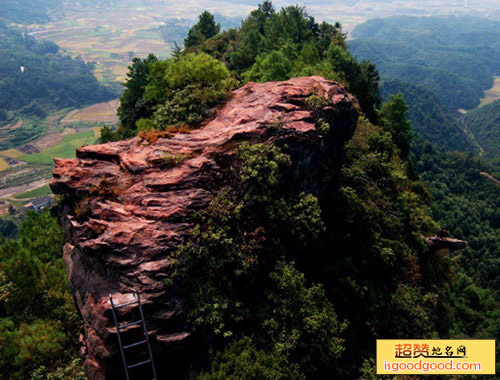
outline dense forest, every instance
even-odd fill
[[[500,171],[500,101],[495,101],[495,102],[485,105],[475,110],[468,112],[463,118],[463,122],[467,130],[472,133],[477,143],[481,146],[483,155],[494,167],[498,174]]]
[[[25,25],[32,24],[42,24],[63,15],[60,11],[63,3],[65,7],[70,8],[74,7],[76,8],[87,5],[97,5],[102,6],[118,1],[116,0],[82,0],[71,2],[72,1],[56,0],[2,0],[2,13],[0,13],[0,21]]]
[[[48,379],[52,380],[65,379],[81,380],[85,379],[78,353],[77,343],[80,320],[69,292],[67,280],[61,253],[64,240],[62,232],[56,221],[47,210],[42,213],[28,212],[25,217],[16,240],[6,240],[0,237],[0,368],[0,379],[28,379],[37,380]]]
[[[382,75],[381,94],[384,100],[396,93],[402,93],[409,106],[409,118],[413,124],[413,131],[436,146],[441,151],[457,151],[478,153],[494,167],[487,170],[498,172],[498,139],[497,132],[499,103],[478,107],[485,90],[492,87],[494,76],[500,72],[500,23],[495,21],[470,17],[395,17],[391,18],[371,20],[357,27],[353,33],[353,40],[349,41],[349,49],[353,55],[375,62]],[[463,117],[459,117],[456,111],[460,108],[473,109]]]
[[[478,106],[484,90],[491,88],[494,75],[500,72],[500,22],[470,17],[451,17],[396,17],[384,19],[374,19],[356,27],[352,35],[353,40],[349,42],[350,51],[358,58],[370,60],[376,64],[382,76],[420,85],[430,90],[450,111],[454,112],[459,109],[472,109]]]
[[[0,21],[3,19],[10,22],[22,24],[26,24],[41,23],[49,21],[50,18],[48,12],[61,4],[63,0],[39,0],[34,3],[33,0],[2,0],[2,14],[0,14]]]
[[[455,321],[461,325],[453,327],[458,331],[464,328],[468,335],[495,337],[498,332],[500,310],[498,306],[500,283],[500,209],[498,205],[500,197],[500,187],[481,173],[491,169],[488,165],[469,153],[453,152],[439,152],[428,142],[418,139],[413,145],[415,157],[415,166],[421,177],[428,186],[433,196],[431,206],[434,218],[443,226],[450,230],[453,236],[468,241],[469,246],[453,258],[455,274],[459,280],[454,302],[458,312],[463,314],[464,319]],[[468,310],[467,305],[474,306]]]
[[[21,30],[9,27],[0,22],[0,59],[3,63],[0,69],[0,92],[2,96],[0,100],[0,124],[4,120],[17,115],[22,115],[43,117],[48,109],[70,107],[77,107],[111,99],[116,96],[114,92],[101,85],[94,76],[92,64],[88,64],[79,59],[74,59],[64,54],[60,53],[57,45],[49,41],[38,41]]]
[[[384,79],[379,90],[383,100],[387,100],[394,94],[401,93],[409,105],[408,117],[412,122],[412,129],[414,133],[419,135],[430,142],[442,151],[476,151],[477,149],[471,142],[462,127],[460,121],[455,118],[437,98],[435,94],[418,84],[412,84],[398,80],[392,79]]]
[[[160,60],[153,56],[132,61],[119,112],[121,123],[117,130],[103,129],[101,141],[121,140],[140,134],[146,139],[197,128],[228,95],[229,91],[249,81],[285,80],[296,76],[317,75],[342,82],[359,100],[361,116],[355,133],[347,146],[339,180],[332,180],[328,161],[314,168],[324,175],[326,185],[313,194],[297,193],[293,182],[288,181],[291,153],[286,146],[242,144],[235,153],[237,163],[233,178],[204,212],[199,213],[189,242],[177,248],[166,280],[186,295],[191,330],[206,337],[206,362],[196,364],[185,378],[202,380],[349,379],[374,379],[375,338],[499,338],[499,258],[500,216],[498,209],[499,187],[479,173],[489,169],[471,154],[437,151],[452,148],[471,149],[444,107],[435,104],[430,108],[417,87],[403,88],[397,83],[384,82],[383,95],[396,90],[420,102],[409,108],[401,94],[380,98],[380,77],[374,64],[351,56],[340,24],[319,23],[300,6],[288,6],[278,11],[266,0],[244,20],[240,28],[223,31],[210,13],[204,12],[188,33],[184,45],[170,60]],[[0,362],[0,379],[82,379],[76,351],[79,321],[70,303],[61,257],[62,235],[54,220],[47,213],[27,215],[16,240],[5,240],[0,248]],[[429,254],[421,236],[433,235],[440,227],[447,227],[454,236],[468,240],[469,248],[453,254],[445,250]],[[311,95],[307,104],[317,114],[317,129],[329,133],[319,111],[329,100]],[[413,136],[409,114],[425,139]],[[433,130],[441,125],[449,132]],[[471,39],[468,49],[478,42]],[[442,81],[456,79],[447,75]]]

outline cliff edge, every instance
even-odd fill
[[[106,379],[121,378],[121,361],[109,303],[109,293],[119,304],[132,299],[131,291],[137,289],[141,294],[160,378],[186,367],[196,354],[197,344],[186,323],[186,310],[182,299],[164,286],[170,255],[186,238],[193,225],[191,213],[206,207],[231,176],[234,151],[243,142],[273,144],[286,147],[292,159],[293,181],[306,192],[315,193],[320,180],[311,167],[326,157],[333,163],[332,177],[337,176],[344,157],[344,145],[354,133],[358,116],[356,100],[338,83],[318,77],[302,77],[283,82],[250,83],[232,92],[228,100],[200,128],[187,133],[178,133],[156,139],[137,137],[130,140],[79,148],[76,159],[57,159],[51,186],[53,192],[63,196],[56,210],[68,241],[63,251],[73,295],[84,322],[82,342],[89,379]],[[322,117],[330,127],[326,130],[319,128],[315,113],[305,100],[312,95],[319,95],[331,101],[321,109]],[[121,316],[123,324],[134,320],[134,307],[130,306]],[[126,331],[131,337],[140,330],[132,327]]]

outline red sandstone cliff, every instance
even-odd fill
[[[340,84],[316,76],[262,84],[250,83],[234,92],[227,103],[217,111],[214,118],[189,134],[176,134],[152,143],[136,138],[126,141],[84,147],[78,150],[76,159],[57,160],[51,187],[54,193],[65,195],[58,208],[58,214],[68,240],[64,250],[64,256],[75,301],[84,321],[85,362],[90,379],[120,378],[121,363],[108,300],[109,292],[120,302],[125,302],[132,289],[139,289],[144,300],[146,317],[161,378],[168,378],[177,369],[187,367],[190,361],[196,360],[196,345],[186,325],[182,299],[166,292],[163,283],[170,253],[185,239],[191,227],[190,212],[205,207],[223,186],[231,167],[231,156],[238,144],[244,141],[285,144],[289,147],[298,181],[303,181],[303,188],[314,193],[313,161],[326,157],[341,165],[344,145],[355,130],[357,115],[355,101]],[[326,136],[317,131],[313,115],[303,102],[314,92],[331,99],[332,105],[322,109],[331,128]],[[124,322],[133,318],[132,309],[125,310]],[[171,157],[184,157],[185,161],[172,165]],[[269,128],[279,122],[281,128]],[[132,327],[128,334],[135,333]]]

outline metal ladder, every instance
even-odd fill
[[[130,380],[129,373],[129,369],[139,367],[145,365],[150,364],[153,372],[154,377],[153,380],[158,380],[153,357],[142,307],[139,293],[134,289],[135,300],[121,304],[115,304],[111,294],[109,294],[110,301],[114,322],[117,332],[118,342],[123,362],[126,380]],[[120,325],[118,321],[118,318],[116,310],[134,304],[138,304],[138,308],[140,313],[140,320],[133,322]],[[134,325],[142,325],[142,327],[145,339],[128,345],[123,345],[122,343],[121,330]],[[125,353],[125,350],[127,350],[144,344],[148,347],[149,359],[141,362],[130,365],[127,364]]]

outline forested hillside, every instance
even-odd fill
[[[432,92],[423,87],[418,84],[412,84],[398,80],[392,79],[384,79],[381,84],[380,91],[383,100],[387,100],[394,94],[401,93],[409,106],[408,117],[412,122],[412,131],[430,142],[442,151],[456,150],[461,151],[477,151],[464,131],[460,123],[442,104]]]
[[[77,343],[80,319],[74,307],[68,285],[61,255],[64,238],[61,230],[47,210],[41,214],[33,212],[27,213],[20,230],[18,240],[5,240],[0,237],[0,368],[0,380],[19,379],[31,379],[35,380],[48,379],[81,380],[85,379],[78,353]]]
[[[10,118],[18,114],[27,115],[44,116],[48,109],[71,107],[77,107],[111,99],[117,95],[99,83],[93,74],[93,65],[60,53],[57,45],[48,41],[38,41],[23,32],[0,23],[0,59],[3,63],[0,68],[0,115],[3,119]]]
[[[455,329],[466,331],[471,335],[496,337],[500,314],[498,303],[500,296],[500,216],[499,200],[500,196],[500,186],[480,173],[491,170],[489,166],[469,154],[456,152],[438,153],[430,143],[419,140],[414,145],[414,152],[417,158],[416,167],[422,178],[428,185],[433,195],[432,207],[433,215],[440,224],[450,230],[452,236],[469,241],[469,246],[453,259],[456,261],[455,273],[458,287],[454,296],[457,309],[464,319],[455,320]],[[469,310],[466,305],[475,306]]]
[[[476,140],[483,149],[484,157],[492,163],[498,172],[500,172],[500,101],[495,101],[495,102],[488,104],[467,113],[463,118],[467,130],[473,134]]]
[[[452,113],[459,109],[472,109],[478,106],[484,90],[489,89],[493,83],[493,76],[500,72],[500,23],[492,20],[463,17],[449,17],[398,17],[371,20],[357,27],[352,34],[353,40],[349,42],[350,51],[360,59],[369,59],[376,64],[382,76],[420,85],[432,91],[437,97]]]
[[[434,218],[454,236],[469,242],[469,246],[455,257],[449,296],[455,315],[452,322],[454,332],[462,331],[471,336],[495,336],[499,321],[498,308],[499,297],[498,268],[500,253],[500,228],[498,217],[500,187],[484,175],[495,170],[489,163],[498,162],[495,111],[498,106],[481,107],[469,112],[461,119],[455,111],[459,108],[473,108],[478,106],[484,91],[492,86],[494,75],[499,72],[500,24],[494,21],[469,18],[443,17],[429,18],[399,17],[381,20],[372,20],[356,28],[349,48],[354,55],[375,61],[383,77],[381,92],[383,99],[401,92],[409,105],[408,117],[412,120],[413,131],[420,136],[412,144],[413,165],[432,195],[431,209]],[[484,153],[487,161],[477,158],[477,153]],[[483,152],[477,144],[485,144]]]
[[[1,6],[0,21],[4,20],[15,23],[24,24],[42,23],[47,21],[50,19],[48,12],[62,4],[63,0],[3,0]]]

